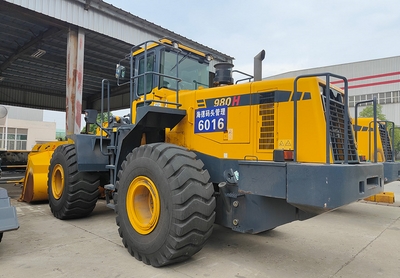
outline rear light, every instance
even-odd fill
[[[285,150],[277,149],[273,151],[273,158],[274,162],[278,162],[293,161],[294,155],[294,154],[293,150]]]
[[[284,150],[283,152],[284,156],[284,160],[287,161],[293,161],[294,154],[292,153],[294,153],[293,150]]]

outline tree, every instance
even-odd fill
[[[369,117],[373,118],[374,113],[373,112],[373,105],[369,105],[363,109],[359,114],[359,117],[365,118],[369,118]],[[386,116],[382,113],[382,106],[379,104],[377,104],[377,119],[380,120],[386,120]]]
[[[96,134],[96,129],[99,127],[95,124],[90,124],[88,132],[90,134]],[[109,113],[105,112],[103,114],[103,123],[107,123],[108,121],[107,116],[108,118],[108,114]],[[97,117],[96,122],[100,124],[101,122],[101,114],[98,114]],[[85,133],[86,133],[86,127],[87,126],[83,127],[82,131],[80,132]],[[110,118],[114,116],[113,115],[110,111]]]

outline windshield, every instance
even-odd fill
[[[195,55],[190,53],[182,54],[178,54],[178,61],[177,58],[176,53],[172,52],[163,51],[161,52],[160,67],[160,73],[171,76],[177,77],[183,80],[179,83],[174,79],[166,77],[160,77],[160,87],[169,88],[167,89],[176,90],[178,85],[178,90],[194,90],[201,86],[204,87],[209,87],[209,79],[208,64],[199,62],[199,60]],[[176,74],[178,69],[178,75]]]

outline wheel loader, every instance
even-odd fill
[[[387,183],[394,181],[399,180],[400,176],[400,163],[395,161],[394,137],[395,123],[391,121],[377,119],[377,101],[375,97],[373,99],[359,102],[355,104],[355,114],[354,123],[355,137],[357,142],[359,155],[362,161],[382,162],[384,169],[384,182]],[[363,104],[366,104],[371,102],[373,106],[373,117],[358,117],[358,107]]]
[[[387,183],[394,181],[399,180],[400,176],[400,163],[395,161],[394,138],[394,122],[378,120],[376,122],[376,129],[374,127],[374,118],[358,118],[358,124],[354,128],[357,135],[358,151],[362,161],[375,161],[383,163],[384,171],[384,182]],[[375,136],[375,129],[377,134]]]
[[[129,55],[120,60],[116,67],[116,85],[129,87],[131,108],[128,117],[111,118],[106,125],[96,122],[97,113],[110,113],[111,82],[103,79],[100,111],[89,109],[84,111],[87,124],[96,124],[102,131],[98,135],[76,134],[70,138],[72,143],[60,145],[55,149],[49,162],[47,185],[49,205],[54,216],[62,220],[88,216],[95,207],[100,187],[105,189],[107,206],[115,210],[118,229],[124,245],[135,258],[156,267],[183,261],[200,251],[212,232],[214,222],[238,232],[256,234],[296,220],[303,220],[383,191],[383,167],[381,163],[360,162],[348,111],[347,86],[344,91],[330,86],[330,80],[337,78],[347,81],[344,77],[329,73],[268,81],[261,79],[261,63],[266,51],[261,51],[255,58],[255,74],[243,82],[234,82],[232,77],[233,65],[226,62],[215,64],[215,74],[211,74],[209,67],[212,56],[170,39],[148,41],[131,49]]]

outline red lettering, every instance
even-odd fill
[[[233,96],[232,106],[238,106],[240,102],[240,96],[235,96],[234,98]]]

